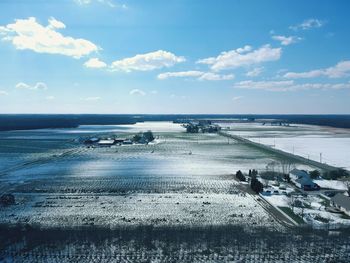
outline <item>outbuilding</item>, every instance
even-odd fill
[[[332,197],[331,200],[331,205],[336,208],[348,215],[350,216],[350,197],[340,193],[339,193]]]
[[[114,140],[108,139],[106,140],[100,140],[98,143],[99,146],[104,147],[109,147],[113,145],[115,143]]]

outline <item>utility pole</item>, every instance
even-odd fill
[[[320,163],[322,163],[322,151],[320,154]]]

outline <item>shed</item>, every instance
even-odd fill
[[[105,147],[112,146],[114,144],[114,140],[107,139],[109,140],[100,140],[98,143],[99,146]]]
[[[339,193],[332,197],[331,200],[331,205],[337,208],[341,211],[350,216],[350,197],[340,193]]]

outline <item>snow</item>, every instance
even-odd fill
[[[290,202],[290,198],[284,195],[273,195],[269,196],[264,196],[265,201],[266,200],[273,205],[279,207],[288,207]]]
[[[0,211],[0,223],[25,223],[47,227],[58,226],[79,226],[85,224],[86,217],[93,218],[94,225],[112,227],[141,224],[194,226],[213,225],[236,225],[248,227],[255,226],[277,227],[279,223],[273,222],[266,211],[260,207],[254,199],[239,189],[233,175],[238,169],[246,172],[250,169],[264,169],[267,162],[275,161],[275,157],[232,140],[228,143],[226,138],[216,134],[187,134],[179,125],[170,123],[142,123],[126,129],[120,129],[112,134],[121,137],[131,136],[136,132],[149,129],[155,130],[156,142],[148,145],[120,146],[113,148],[89,148],[76,141],[77,136],[94,136],[100,130],[110,133],[118,128],[94,127],[83,127],[87,133],[76,133],[69,129],[41,130],[35,131],[7,132],[3,141],[19,147],[12,147],[14,154],[19,156],[24,147],[28,147],[25,154],[31,160],[24,160],[17,166],[7,165],[12,168],[1,176],[2,188],[10,184],[19,204]],[[40,156],[35,149],[39,143],[50,142],[40,149]],[[22,139],[18,140],[19,133]]]
[[[347,186],[344,182],[336,180],[314,180],[314,182],[320,186],[322,188],[326,188],[340,190],[347,190]]]
[[[320,161],[320,153],[322,153],[322,162],[332,165],[350,170],[350,130],[348,129],[333,128],[310,125],[275,126],[263,125],[260,123],[239,123],[230,125],[231,130],[230,133],[241,136],[256,142],[271,146],[284,151],[302,156],[316,161]]]
[[[5,208],[2,212],[1,223],[25,223],[45,227],[63,227],[82,226],[91,221],[94,226],[101,226],[114,228],[125,226],[142,225],[165,226],[198,226],[235,225],[248,228],[253,226],[278,227],[277,222],[272,221],[270,217],[262,207],[257,204],[253,197],[237,190],[237,194],[179,194],[175,193],[157,194],[106,195],[102,194],[94,197],[84,194],[72,194],[68,195],[56,194],[17,194],[16,197],[19,203],[15,208]]]

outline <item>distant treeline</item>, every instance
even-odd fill
[[[104,125],[127,124],[134,124],[137,122],[131,116],[115,115],[43,115],[0,115],[0,131],[13,130],[41,129],[46,128],[74,128],[80,125]]]
[[[334,127],[341,128],[350,128],[350,115],[217,115],[219,114],[212,115],[208,114],[196,115],[186,115],[176,114],[172,115],[140,114],[127,114],[123,115],[119,114],[114,115],[110,114],[65,114],[59,115],[33,114],[8,114],[4,115],[0,115],[0,131],[11,130],[37,129],[48,128],[73,128],[82,125],[106,125],[129,124],[135,124],[136,122],[153,121],[174,121],[204,119],[218,119],[222,120],[233,119],[240,119],[248,121],[271,119],[279,120],[282,122],[300,124],[308,124]]]

